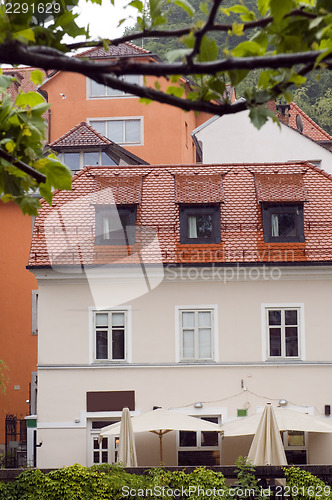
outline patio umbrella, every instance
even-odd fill
[[[219,425],[197,418],[182,414],[176,411],[160,409],[157,409],[131,418],[134,433],[143,432],[152,432],[159,436],[160,444],[160,465],[163,461],[162,438],[167,433],[175,430],[190,431],[208,431],[221,432],[221,428]],[[116,423],[101,429],[99,439],[100,440],[105,437],[118,434],[120,429],[120,424]]]
[[[248,459],[255,465],[287,465],[287,461],[280,433],[272,406],[267,404],[262,414],[253,440],[248,455]]]
[[[136,467],[137,465],[136,449],[130,415],[128,408],[123,408],[120,425],[119,449],[118,454],[118,462],[120,462],[126,467]]]
[[[292,410],[281,408],[274,408],[277,424],[279,431],[300,431],[309,432],[332,433],[332,420],[311,415]],[[261,414],[257,414],[247,417],[239,418],[233,421],[224,424],[220,427],[224,432],[225,437],[235,436],[252,435],[256,433],[261,416]]]

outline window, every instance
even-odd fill
[[[32,293],[32,335],[38,335],[38,290],[33,290]]]
[[[180,225],[181,243],[200,244],[218,243],[221,241],[220,228],[220,205],[197,205],[196,206],[184,205],[180,205]]]
[[[213,465],[220,465],[220,437],[218,432],[184,431],[179,431],[178,450],[178,466],[204,465],[206,466]],[[219,423],[219,416],[205,416],[203,417],[197,417],[213,423]]]
[[[126,359],[126,345],[127,323],[127,310],[114,310],[110,311],[94,311],[94,361],[120,361]]]
[[[266,343],[267,359],[296,359],[303,358],[304,352],[304,330],[303,307],[289,304],[282,307],[272,305],[264,308],[266,331]]]
[[[106,152],[102,151],[76,151],[78,152],[62,153],[62,160],[71,171],[75,171],[79,170],[85,166],[93,166],[104,165],[102,166],[116,165],[116,163],[110,158]]]
[[[90,447],[89,456],[89,464],[91,465],[95,464],[110,463],[116,463],[117,459],[118,448],[119,440],[119,436],[112,436],[103,438],[101,443],[99,444],[98,440],[98,436],[100,432],[100,429],[106,426],[111,425],[119,421],[118,417],[111,420],[94,420],[89,422],[91,436],[92,450]]]
[[[95,245],[133,245],[135,241],[136,209],[136,205],[119,206],[113,205],[95,205]]]
[[[98,132],[109,139],[116,143],[121,144],[141,144],[143,135],[142,130],[142,118],[120,118],[122,119],[102,120],[91,120],[90,125]]]
[[[93,80],[88,79],[89,91],[89,97],[92,98],[118,97],[124,97],[132,95],[128,94],[121,90],[111,88],[103,84],[98,83]],[[128,83],[133,84],[140,85],[142,81],[140,75],[126,75],[119,77],[119,79]]]
[[[262,210],[263,222],[264,240],[267,242],[304,242],[304,229],[303,208],[303,204],[299,205],[270,205],[262,204]]]
[[[215,360],[217,351],[216,344],[216,332],[215,321],[216,311],[212,308],[202,308],[197,309],[189,308],[176,308],[179,315],[179,332],[180,354],[177,360],[186,361]]]
[[[283,433],[283,441],[288,465],[296,465],[307,464],[307,433],[302,431],[287,431]]]

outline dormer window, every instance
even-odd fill
[[[294,204],[276,205],[262,204],[263,229],[264,233],[264,240],[267,242],[304,242],[304,229],[303,208],[303,204]]]
[[[133,245],[135,241],[136,209],[136,205],[119,206],[117,205],[97,205],[95,208],[95,245]]]
[[[264,241],[269,242],[304,242],[304,202],[308,200],[302,173],[290,174],[267,174],[255,173],[255,183],[257,196],[258,200],[261,204],[263,224]]]
[[[221,238],[220,233],[220,204],[206,205],[180,205],[180,223],[181,243],[198,244],[219,243]]]

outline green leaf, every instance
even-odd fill
[[[183,87],[175,86],[168,86],[166,92],[167,94],[175,96],[180,98],[182,97],[184,92],[184,88]]]
[[[34,215],[38,215],[38,210],[41,206],[40,200],[36,197],[24,197],[20,200],[19,204],[21,209],[24,214],[26,214],[34,216]]]
[[[146,98],[140,98],[139,101],[139,103],[145,104],[147,105],[153,102],[152,99]]]
[[[202,62],[214,61],[218,59],[218,47],[216,42],[214,39],[210,39],[207,35],[204,35],[201,42],[199,56],[198,55],[198,60]]]
[[[235,22],[232,25],[232,33],[233,33],[237,36],[242,36],[243,34],[244,25],[243,24],[239,24]]]
[[[167,0],[171,3],[173,3],[182,9],[191,17],[193,17],[195,10],[192,5],[187,1],[189,0]]]
[[[44,75],[42,71],[38,70],[35,70],[31,72],[30,77],[32,82],[37,86],[37,85],[41,85],[43,83]]]
[[[8,88],[13,81],[15,80],[13,77],[0,74],[0,88],[3,89],[8,89]]]
[[[137,9],[139,12],[143,13],[144,7],[144,5],[142,1],[140,0],[133,0],[129,3],[129,7],[130,6]]]
[[[45,100],[44,99],[40,94],[36,92],[31,91],[26,93],[23,92],[18,95],[15,101],[16,105],[22,108],[24,108],[27,106],[31,107],[31,108],[39,104],[45,104]]]
[[[292,9],[294,7],[294,3],[293,0],[270,0],[271,15],[272,15],[274,19],[274,23],[279,23],[285,15],[289,13]]]
[[[27,29],[13,33],[13,38],[22,41],[23,43],[30,42],[35,42],[35,35],[32,29]]]
[[[5,147],[8,152],[11,153],[15,150],[15,144],[13,140],[7,139],[9,140],[5,140]]]
[[[270,118],[274,120],[272,121],[277,121],[275,114],[270,110],[266,108],[262,107],[251,107],[250,109],[249,116],[251,120],[251,121],[256,128],[259,129],[267,122],[268,118]]]
[[[263,17],[265,17],[266,14],[270,7],[270,0],[258,0],[257,7],[258,5],[258,9]]]
[[[155,88],[158,90],[162,89],[161,88],[161,85],[159,81],[157,79],[154,83]]]
[[[261,55],[265,53],[265,48],[256,42],[252,41],[246,41],[239,44],[234,48],[232,52],[233,56],[237,57],[256,56]]]
[[[177,49],[166,53],[166,57],[168,61],[169,62],[173,62],[179,59],[183,59],[193,51],[190,49]]]

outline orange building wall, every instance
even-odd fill
[[[0,357],[7,365],[6,373],[8,380],[5,394],[0,393],[0,445],[5,443],[5,414],[12,413],[19,417],[29,414],[29,406],[26,402],[29,398],[29,383],[31,379],[31,372],[36,371],[37,355],[37,336],[33,336],[31,332],[31,302],[32,290],[38,288],[37,280],[25,267],[28,262],[32,231],[32,217],[22,214],[18,205],[12,203],[4,204],[0,202],[0,226],[1,230],[0,247],[0,277],[1,281],[0,296],[0,316],[1,320],[0,335]],[[20,389],[14,390],[14,386],[20,386]]]
[[[43,84],[42,89],[48,92],[48,100],[51,105],[51,142],[57,139],[79,123],[88,119],[99,118],[135,116],[144,116],[144,144],[135,146],[122,145],[128,150],[151,164],[190,163],[194,162],[191,133],[198,125],[210,117],[210,115],[197,117],[193,111],[186,112],[169,105],[153,102],[147,105],[139,102],[139,98],[134,97],[101,98],[87,99],[87,79],[82,75],[73,73],[59,72],[48,81]],[[146,77],[146,85],[154,88],[155,77]],[[170,83],[163,78],[159,80],[164,90]],[[188,125],[186,134],[185,121]],[[65,98],[59,94],[65,94]]]

